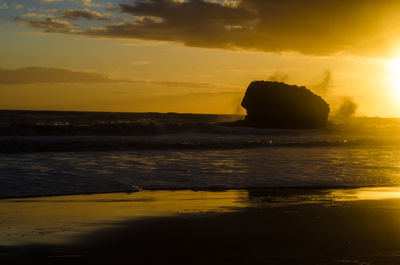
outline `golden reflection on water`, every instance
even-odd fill
[[[45,243],[66,242],[74,237],[71,236],[110,226],[118,221],[143,217],[166,216],[182,213],[227,212],[239,207],[246,207],[247,191],[230,191],[218,192],[196,191],[142,191],[137,193],[127,194],[120,193],[89,195],[79,195],[18,199],[0,200],[0,245],[15,245],[33,243]]]

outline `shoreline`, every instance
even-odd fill
[[[371,187],[351,188],[347,187],[335,188],[330,187],[318,188],[314,187],[280,188],[236,189],[186,189],[142,190],[123,192],[60,195],[52,196],[41,196],[0,199],[0,223],[3,227],[7,224],[13,226],[18,231],[18,224],[31,225],[31,230],[34,230],[36,225],[45,227],[57,225],[61,227],[68,225],[71,220],[94,225],[110,221],[112,223],[118,221],[146,217],[157,217],[169,215],[204,212],[226,212],[228,208],[234,211],[249,208],[262,208],[291,206],[301,204],[328,204],[333,205],[345,202],[362,201],[377,201],[393,199],[400,199],[400,186],[377,186]],[[90,218],[86,215],[90,214]]]
[[[298,186],[276,187],[205,187],[194,188],[184,187],[179,187],[175,188],[171,187],[141,187],[139,186],[135,187],[131,190],[125,189],[110,191],[89,192],[73,193],[46,194],[36,195],[10,196],[4,197],[0,197],[0,202],[6,200],[29,199],[56,197],[73,196],[96,195],[121,194],[129,194],[147,191],[153,192],[162,191],[181,191],[202,192],[200,191],[209,192],[217,192],[238,191],[261,192],[266,194],[270,192],[277,195],[287,193],[288,191],[296,193],[308,192],[312,192],[340,190],[349,191],[353,190],[370,189],[380,188],[395,189],[400,188],[400,185],[379,185],[355,186],[337,185],[339,186]]]
[[[14,232],[15,242],[6,244],[4,235],[0,244],[0,261],[5,264],[25,264],[35,262],[42,264],[120,264],[131,262],[138,264],[357,264],[400,264],[400,187],[381,188],[367,188],[348,190],[294,192],[290,193],[256,191],[211,191],[146,191],[130,194],[115,193],[111,194],[61,196],[56,197],[0,200],[0,226],[11,234],[10,229]]]

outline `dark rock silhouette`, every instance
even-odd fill
[[[328,104],[319,96],[315,94],[303,86],[289,85],[281,82],[261,81],[253,81],[248,87],[241,104],[247,111],[247,115],[244,122],[248,125],[272,128],[305,129],[321,128],[325,126],[330,109]]]

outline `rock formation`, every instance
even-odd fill
[[[272,128],[305,129],[320,128],[325,126],[330,109],[328,104],[323,99],[306,88],[279,82],[261,81],[254,81],[249,86],[243,99],[241,104],[247,111],[245,122],[249,125]]]

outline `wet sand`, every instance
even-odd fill
[[[108,194],[11,200],[0,200],[0,215],[3,235],[0,239],[0,264],[101,264],[400,264],[400,188],[376,188],[353,190],[270,190],[214,192],[175,191],[141,192],[134,194]],[[14,234],[11,241],[4,233],[9,228]],[[41,229],[45,234],[33,233],[34,229]],[[70,228],[64,231],[50,228]]]

